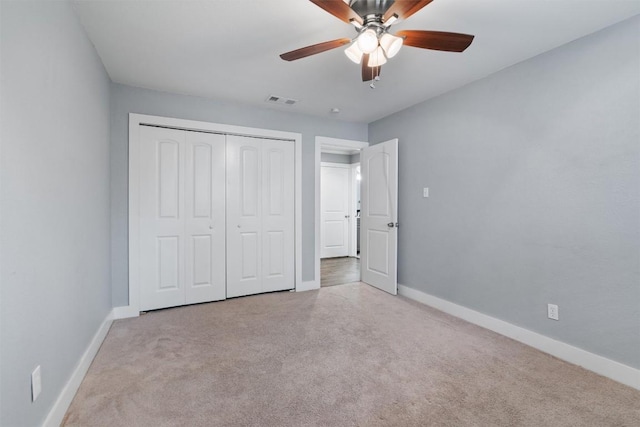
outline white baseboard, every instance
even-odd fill
[[[58,427],[62,422],[66,412],[70,405],[93,360],[106,336],[112,323],[114,313],[113,309],[106,317],[79,361],[71,376],[63,388],[53,406],[49,412],[43,424],[43,427]]]
[[[319,281],[313,280],[309,281],[303,281],[300,285],[296,286],[296,292],[300,292],[304,291],[320,289],[320,285]]]
[[[399,294],[467,321],[513,339],[568,362],[577,365],[618,382],[640,390],[640,370],[606,358],[535,332],[492,317],[460,305],[439,298],[403,285],[398,285]]]
[[[140,314],[138,310],[130,307],[132,306],[120,306],[113,308],[113,319],[115,320],[135,317],[139,317]]]

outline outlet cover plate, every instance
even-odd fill
[[[548,318],[551,319],[555,320],[559,320],[559,313],[558,306],[554,304],[548,304]]]

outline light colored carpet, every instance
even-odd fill
[[[339,257],[337,258],[327,258],[321,260],[321,287],[325,287],[357,282],[360,282],[360,259],[353,257]]]
[[[66,426],[527,426],[640,426],[640,392],[579,368],[499,335],[401,297],[394,297],[363,284],[328,287],[317,291],[269,294],[153,312],[139,318],[115,321],[66,415]]]

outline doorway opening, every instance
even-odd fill
[[[357,282],[361,280],[360,265],[360,182],[361,178],[359,158],[361,149],[368,146],[367,142],[316,137],[316,278],[320,287],[324,287]]]
[[[361,280],[360,265],[360,258],[354,257],[339,257],[335,258],[325,258],[321,259],[321,287],[327,287],[358,282]]]

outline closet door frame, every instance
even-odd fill
[[[139,172],[141,162],[140,153],[140,125],[155,126],[184,130],[207,132],[291,141],[294,143],[295,175],[294,179],[295,191],[295,222],[294,226],[295,240],[295,291],[302,291],[309,287],[302,283],[302,240],[301,161],[302,135],[298,133],[223,124],[130,113],[129,118],[129,193],[128,197],[129,207],[128,225],[129,239],[129,266],[129,302],[128,306],[116,307],[113,316],[117,318],[136,317],[140,314],[140,264],[139,193],[140,189]]]

